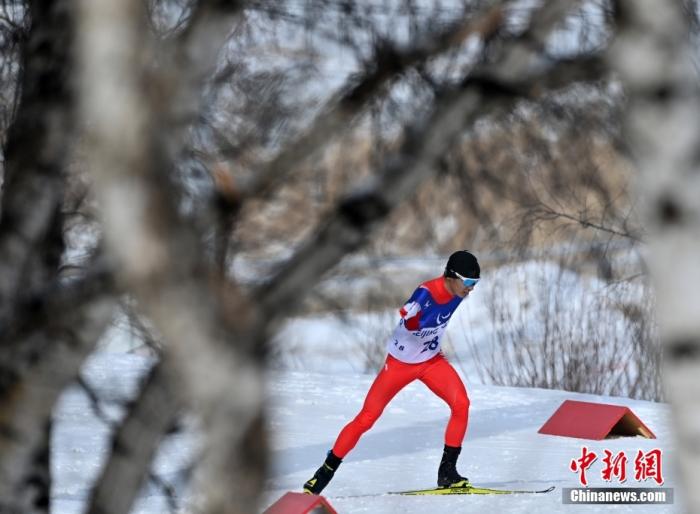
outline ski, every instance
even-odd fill
[[[466,494],[487,495],[491,494],[495,495],[502,494],[541,494],[548,493],[554,490],[555,486],[540,490],[513,490],[493,488],[488,488],[470,485],[466,487],[440,488],[436,488],[417,490],[399,491],[386,493],[392,495],[459,495]]]
[[[555,486],[540,490],[514,490],[494,488],[488,488],[471,485],[467,487],[443,488],[436,488],[417,490],[398,491],[381,493],[343,496],[332,497],[338,499],[376,497],[390,495],[401,495],[405,496],[416,495],[465,495],[469,494],[480,495],[496,495],[519,494],[543,494],[548,493],[554,490]]]

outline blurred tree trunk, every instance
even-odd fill
[[[206,445],[200,482],[206,499],[206,512],[254,512],[266,468],[265,445],[250,445],[250,433],[261,438],[262,400],[262,359],[253,355],[250,328],[254,321],[251,306],[236,287],[226,283],[207,262],[197,232],[178,212],[178,196],[172,182],[176,149],[183,143],[183,133],[196,115],[202,81],[212,72],[220,47],[234,24],[240,7],[234,2],[203,1],[196,4],[188,26],[164,57],[167,64],[154,70],[150,58],[155,45],[148,32],[145,8],[140,0],[109,1],[87,0],[81,3],[81,100],[83,116],[93,122],[88,138],[90,164],[101,209],[107,247],[116,258],[119,281],[134,293],[140,307],[163,337],[166,358],[175,368],[168,373],[179,378],[175,394],[181,397],[185,406],[201,416]],[[132,481],[106,484],[112,488],[130,487],[125,493],[132,499],[135,485]],[[117,512],[115,505],[93,503],[92,509],[97,512]],[[240,459],[245,447],[249,450],[245,460]],[[117,97],[118,110],[110,109]],[[163,431],[154,426],[154,436]],[[119,508],[128,509],[126,502]]]
[[[26,305],[25,297],[46,287],[57,280],[59,261],[64,248],[60,208],[64,190],[66,161],[74,122],[72,78],[72,57],[74,30],[72,0],[49,1],[35,0],[28,3],[30,27],[22,46],[20,98],[15,120],[9,128],[5,150],[5,168],[0,219],[0,326],[11,327],[17,314],[17,306]],[[3,512],[46,513],[49,508],[50,474],[49,468],[51,403],[40,403],[31,414],[21,402],[27,400],[26,376],[19,371],[35,365],[44,349],[53,343],[54,334],[47,330],[31,340],[3,339],[0,355],[0,412],[0,508]],[[21,411],[32,418],[22,420],[27,426],[17,422]]]
[[[16,117],[9,128],[5,149],[5,168],[0,219],[0,318],[10,315],[12,305],[22,292],[43,287],[55,278],[63,247],[60,208],[64,189],[66,158],[72,141],[70,136],[74,125],[72,78],[72,55],[74,31],[72,0],[47,1],[36,0],[29,2],[30,28],[22,46],[20,81],[20,98]]]
[[[639,190],[642,198],[650,248],[649,267],[655,290],[661,336],[664,349],[664,376],[667,396],[671,404],[678,447],[676,453],[680,465],[681,479],[689,512],[700,513],[700,490],[696,483],[700,470],[700,320],[700,303],[696,300],[700,285],[700,164],[700,98],[697,73],[691,55],[689,24],[692,15],[684,10],[684,2],[661,2],[653,0],[621,0],[616,3],[617,38],[610,52],[611,65],[620,72],[628,97],[628,103],[624,123],[625,136],[639,171]],[[697,8],[689,2],[685,7],[693,12]]]

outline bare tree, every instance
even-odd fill
[[[528,97],[535,82],[544,91],[599,73],[597,66],[571,67],[568,63],[530,72],[532,55],[525,42],[545,38],[564,10],[547,3],[527,33],[500,46],[494,60],[485,65],[481,73],[457,86],[445,85],[434,89],[435,105],[405,130],[401,145],[368,182],[341,198],[325,221],[270,280],[248,296],[231,282],[224,290],[208,285],[208,266],[197,251],[197,235],[179,217],[166,183],[172,160],[167,151],[174,142],[163,137],[174,117],[170,102],[157,103],[137,81],[126,82],[117,78],[142,76],[148,72],[137,51],[150,46],[144,38],[145,15],[137,15],[138,5],[121,4],[109,18],[109,26],[120,26],[132,36],[125,39],[105,26],[104,6],[93,2],[85,3],[83,58],[83,113],[91,122],[91,165],[102,207],[106,238],[118,262],[119,275],[166,340],[165,351],[182,374],[185,402],[203,416],[208,449],[203,459],[203,480],[207,512],[253,511],[264,471],[264,447],[260,430],[263,417],[260,350],[276,320],[293,312],[292,299],[347,253],[365,244],[372,229],[434,171],[434,165],[457,135],[482,115],[511,107],[518,98]],[[175,92],[171,98],[190,106],[196,88],[188,88],[194,78],[169,71],[168,82]],[[220,19],[237,15],[235,8],[201,3],[199,16]],[[311,132],[313,145],[323,146],[327,134],[338,130],[326,124],[326,114],[320,114],[321,133]],[[216,38],[207,24],[208,53],[198,54],[198,64],[213,62]],[[490,22],[475,32],[486,37],[496,33],[499,18],[490,11]],[[502,61],[522,73],[516,76],[498,76],[496,64]],[[114,94],[121,100],[118,116],[103,107]],[[92,506],[95,512],[117,512],[115,505],[101,504],[98,496]],[[183,39],[182,44],[200,48],[196,40]],[[184,31],[196,39],[197,28],[193,25]],[[130,210],[123,210],[124,197],[132,198]],[[234,325],[224,313],[236,312]],[[431,53],[444,47],[433,43]],[[230,395],[231,387],[240,394]],[[193,355],[193,341],[198,343]]]

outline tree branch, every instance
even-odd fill
[[[112,452],[92,492],[87,511],[90,514],[117,514],[128,513],[145,478],[149,476],[149,468],[162,437],[173,424],[181,407],[176,381],[166,362],[161,361],[152,368],[137,398],[123,421],[113,435]]]
[[[249,183],[240,185],[240,189],[230,191],[231,211],[236,212],[244,201],[264,196],[289,173],[335,138],[348,130],[369,104],[392,80],[411,68],[424,63],[431,58],[462,43],[470,37],[477,37],[486,43],[497,35],[504,17],[504,5],[496,5],[484,9],[472,17],[460,20],[438,34],[425,34],[412,47],[396,48],[385,43],[377,47],[373,58],[359,77],[352,77],[344,87],[327,102],[305,132],[279,152],[273,160],[257,171]]]

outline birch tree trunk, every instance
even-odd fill
[[[697,298],[700,287],[700,139],[700,96],[698,92],[698,77],[691,60],[688,18],[680,1],[622,0],[616,4],[617,37],[610,53],[611,66],[620,72],[628,98],[623,130],[639,171],[639,191],[649,244],[649,267],[657,298],[659,326],[664,352],[664,372],[667,397],[671,403],[677,440],[677,455],[689,512],[700,512],[700,490],[695,483],[700,473],[700,330],[700,303]]]

